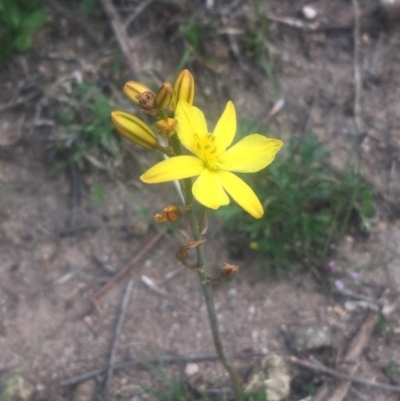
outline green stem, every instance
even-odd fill
[[[204,248],[203,244],[202,244],[196,248],[198,272],[203,293],[206,303],[214,344],[219,358],[229,375],[231,380],[236,401],[244,401],[242,385],[239,378],[226,356],[223,346],[214,304],[212,288],[209,281],[209,277],[205,263]],[[194,240],[199,241],[203,239],[198,227],[193,209],[188,212],[188,218]],[[190,205],[192,202],[192,184],[190,179],[186,179],[185,181],[186,197],[186,206]]]
[[[242,385],[239,378],[226,356],[223,346],[218,323],[214,304],[213,295],[205,262],[204,250],[203,243],[196,248],[198,273],[204,297],[206,302],[207,310],[215,347],[219,358],[229,375],[231,380],[236,401],[244,401]],[[188,213],[188,218],[194,240],[199,241],[203,239],[199,229],[193,208]],[[185,202],[186,206],[192,205],[193,201],[192,186],[191,178],[183,179],[185,187]],[[171,142],[176,155],[182,155],[179,139],[175,133],[171,138]]]

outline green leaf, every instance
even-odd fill
[[[95,0],[83,0],[82,5],[82,11],[86,14],[90,12],[92,8],[94,1]]]
[[[26,32],[31,32],[35,31],[44,25],[47,16],[45,11],[43,10],[38,10],[25,17],[22,24],[22,29]]]
[[[5,1],[4,4],[4,11],[3,9],[4,14],[3,19],[5,24],[10,27],[14,29],[18,29],[20,26],[22,17],[20,9],[16,3],[15,1]]]
[[[25,34],[21,34],[17,36],[13,43],[13,47],[18,51],[22,52],[27,50],[31,47],[32,41],[31,37],[29,35]]]
[[[106,191],[104,187],[99,183],[94,183],[92,187],[91,200],[99,206],[103,203],[104,200],[106,195]]]

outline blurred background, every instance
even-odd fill
[[[0,400],[164,400],[229,399],[229,382],[215,356],[206,313],[196,275],[180,265],[174,256],[183,241],[171,226],[155,225],[152,217],[169,204],[181,202],[172,184],[146,186],[138,180],[141,173],[162,158],[119,137],[109,120],[112,109],[125,110],[153,123],[123,95],[122,88],[128,80],[138,81],[156,91],[165,80],[172,82],[181,69],[188,68],[196,80],[195,104],[204,111],[211,131],[229,99],[235,103],[238,117],[237,140],[252,132],[283,140],[285,145],[269,168],[243,178],[252,185],[266,211],[261,220],[254,220],[233,203],[209,214],[206,252],[212,272],[227,262],[241,267],[231,279],[214,284],[217,311],[224,342],[248,391],[248,400],[293,401],[398,400],[400,361],[399,289],[400,285],[399,164],[400,136],[400,2],[383,0],[297,0],[0,0]],[[323,370],[327,366],[339,372],[393,386],[390,390],[352,382],[343,388],[341,379]],[[127,287],[129,297],[123,329],[116,332]]]

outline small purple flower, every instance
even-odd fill
[[[356,272],[352,271],[351,271],[347,273],[349,274],[349,275],[353,280],[357,281],[360,280],[360,274]]]
[[[344,285],[341,280],[335,280],[334,284],[337,291],[342,291],[344,289]]]
[[[336,250],[337,249],[337,245],[333,243],[330,244],[330,249],[332,250]]]
[[[336,261],[330,261],[328,265],[329,270],[333,273],[337,273],[339,269],[338,268],[335,262]]]

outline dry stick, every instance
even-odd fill
[[[312,363],[305,360],[300,359],[293,356],[288,359],[293,363],[311,370],[329,375],[339,379],[344,380],[351,382],[363,384],[368,386],[380,388],[397,392],[400,392],[400,386],[385,384],[386,383],[373,382],[373,381],[357,377],[347,374],[341,373],[333,369],[323,365],[319,364]],[[330,400],[334,398],[331,397]]]
[[[105,384],[104,399],[107,400],[109,399],[112,378],[114,370],[115,362],[116,358],[118,341],[126,315],[127,307],[129,303],[130,295],[133,287],[134,281],[130,280],[127,286],[122,300],[119,317],[115,331],[111,349]]]
[[[164,364],[199,363],[200,362],[211,362],[219,360],[219,356],[214,354],[210,355],[196,355],[174,356],[161,356],[158,358],[147,360],[129,360],[115,364],[114,367],[114,371],[128,368],[139,367],[147,368],[149,365]],[[62,381],[60,383],[61,386],[65,386],[74,385],[102,374],[107,371],[108,367],[104,365],[103,367],[95,369]],[[244,354],[230,355],[229,358],[236,359],[245,359],[265,356],[265,353],[248,353]]]
[[[100,46],[103,44],[99,40],[93,33],[91,29],[86,22],[84,17],[83,17],[82,13],[74,12],[70,12],[70,10],[60,2],[55,0],[50,0],[49,4],[57,13],[61,14],[64,18],[68,20],[73,24],[78,25],[92,41],[96,46]]]
[[[353,339],[350,344],[349,348],[343,360],[344,365],[350,365],[349,374],[353,375],[357,369],[358,365],[354,363],[360,355],[367,344],[372,334],[375,327],[379,320],[379,316],[376,314],[370,314],[362,326],[357,334]],[[345,382],[347,383],[342,383],[335,390],[329,399],[329,401],[342,401],[345,397],[352,382]],[[352,362],[354,366],[351,366]]]
[[[352,25],[323,25],[319,23],[312,23],[301,21],[303,20],[287,17],[280,17],[269,14],[268,19],[274,22],[288,26],[292,28],[304,30],[306,32],[334,31],[340,31],[342,30],[347,31],[352,29]]]
[[[10,109],[21,105],[27,102],[32,100],[41,94],[41,92],[37,91],[27,95],[19,98],[14,101],[14,100],[4,104],[0,104],[0,112],[5,111]]]
[[[362,131],[361,106],[361,93],[362,89],[361,76],[359,62],[360,33],[360,10],[358,0],[352,0],[353,4],[354,14],[354,72],[355,90],[354,113],[357,132],[359,135]]]
[[[378,315],[374,314],[369,314],[367,318],[349,345],[348,350],[343,359],[344,364],[349,365],[354,364],[349,370],[349,375],[353,375],[358,367],[355,364],[356,359],[359,357],[367,343],[379,319]],[[333,393],[328,399],[328,401],[342,401],[346,395],[351,384],[351,381],[345,383],[341,383],[338,388],[335,389]],[[329,392],[329,386],[326,382],[319,390],[313,401],[321,401],[325,398],[325,394]]]
[[[128,62],[130,69],[134,79],[139,79],[139,71],[137,61],[133,55],[133,52],[129,44],[129,39],[126,33],[126,31],[117,11],[110,0],[100,0],[105,11],[109,18],[117,40],[125,57]]]
[[[128,17],[124,23],[124,29],[127,29],[132,22],[149,6],[156,0],[143,0],[142,2],[138,4],[134,12]]]
[[[55,335],[61,330],[65,323],[78,320],[85,316],[92,311],[103,295],[104,295],[124,276],[128,273],[130,269],[144,257],[157,243],[161,239],[163,235],[161,233],[157,233],[154,237],[151,238],[149,242],[144,245],[141,249],[124,267],[120,269],[118,273],[114,276],[102,287],[93,295],[89,301],[82,305],[75,311],[70,315],[64,318],[56,328],[49,333],[46,337],[46,339],[50,339]]]

